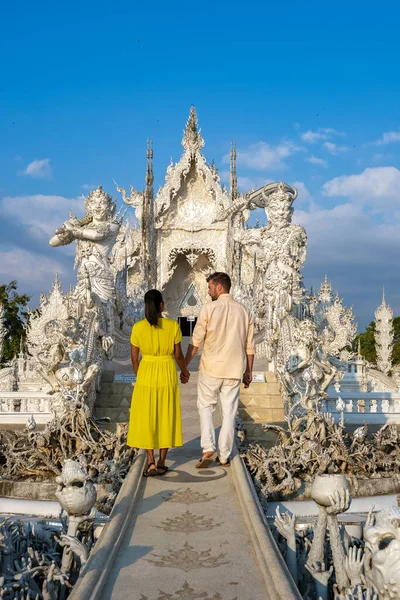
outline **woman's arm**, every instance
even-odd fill
[[[190,378],[190,374],[187,368],[184,357],[181,347],[181,343],[179,342],[174,345],[174,357],[177,363],[179,368],[181,369],[184,381],[183,381],[181,376],[181,379],[182,383],[186,383],[189,379]]]
[[[131,344],[131,358],[133,370],[135,375],[137,375],[139,364],[139,349],[138,347]]]

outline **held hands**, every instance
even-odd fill
[[[187,384],[190,378],[190,373],[188,370],[184,371],[182,370],[180,374],[180,380],[182,384]]]

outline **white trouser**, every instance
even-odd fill
[[[201,440],[201,445],[203,452],[216,451],[215,432],[213,420],[213,416],[217,404],[218,396],[220,399],[222,418],[222,425],[218,442],[218,452],[221,462],[225,462],[230,456],[232,451],[234,440],[234,429],[236,413],[237,413],[240,387],[240,379],[217,378],[200,371],[198,378],[198,384],[197,388],[198,396],[197,405],[200,418]]]

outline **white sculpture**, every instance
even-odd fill
[[[386,302],[384,292],[383,292],[381,305],[377,309],[375,313],[375,340],[377,356],[377,364],[379,371],[387,375],[392,366],[391,359],[394,335],[393,330],[393,312],[389,305]]]
[[[113,218],[116,206],[111,197],[100,186],[91,192],[85,202],[86,216],[79,220],[73,215],[58,229],[50,240],[50,245],[55,246],[66,245],[77,239],[77,248],[75,264],[78,268],[78,278],[77,295],[86,299],[87,289],[87,274],[90,282],[90,290],[101,302],[106,303],[115,299],[115,288],[114,277],[108,260],[110,256],[118,234],[121,223]]]
[[[312,540],[296,531],[295,518],[287,513],[281,514],[277,507],[274,524],[277,532],[287,542],[283,550],[287,564],[293,578],[303,595],[320,600],[328,600],[331,596],[336,600],[392,600],[400,597],[400,508],[394,507],[381,510],[374,514],[371,509],[363,529],[364,549],[361,540],[353,538],[339,525],[338,515],[348,510],[351,503],[349,484],[345,475],[316,475],[312,488],[312,498],[317,503],[319,511],[316,524],[313,528]],[[313,585],[307,580],[307,572],[313,577]]]
[[[366,553],[365,570],[365,576],[368,583],[379,595],[379,600],[388,600],[400,597],[400,507],[389,507],[391,508],[381,510],[374,514],[371,511],[364,529],[364,536]]]
[[[61,475],[55,479],[58,485],[55,494],[63,510],[66,512],[68,521],[67,532],[61,535],[60,545],[64,547],[61,565],[61,573],[69,573],[71,569],[74,554],[80,558],[82,567],[87,561],[89,550],[77,537],[79,526],[83,523],[88,521],[93,522],[95,512],[93,509],[97,496],[96,489],[85,470],[75,461],[67,459],[64,464]]]
[[[34,367],[41,377],[50,387],[49,392],[55,395],[53,401],[53,407],[55,411],[63,409],[63,403],[59,393],[63,391],[79,395],[92,409],[95,399],[95,384],[101,369],[104,355],[104,347],[103,340],[105,333],[101,326],[102,318],[101,305],[97,302],[92,308],[86,308],[85,314],[78,319],[78,312],[79,304],[72,293],[64,296],[57,276],[48,297],[42,295],[39,310],[30,313],[27,334],[27,346],[29,353],[28,363]]]
[[[314,323],[307,319],[301,321],[289,314],[281,321],[276,353],[276,372],[281,383],[281,392],[291,407],[289,413],[299,406],[308,409],[313,408],[317,411],[320,399],[326,394],[326,390],[332,381],[337,371],[327,358],[324,352]]]
[[[6,333],[4,322],[4,314],[5,312],[4,307],[1,303],[0,306],[0,361],[2,360],[3,354],[4,341]]]
[[[330,357],[336,357],[344,359],[348,358],[345,347],[350,348],[357,331],[357,325],[353,323],[354,319],[352,308],[348,309],[343,306],[343,299],[339,298],[338,294],[334,295],[332,291],[332,286],[325,275],[324,280],[319,289],[317,296],[310,296],[310,312],[316,325],[318,334],[325,354]]]
[[[239,219],[235,220],[234,239],[244,245],[247,252],[254,256],[257,272],[254,295],[255,299],[255,321],[259,330],[263,332],[267,347],[269,362],[273,357],[273,348],[279,335],[280,323],[285,316],[291,313],[295,306],[299,306],[304,298],[301,270],[306,257],[307,236],[303,227],[291,223],[293,211],[292,204],[297,196],[297,190],[281,182],[267,185],[258,193],[248,194],[249,203],[264,205],[268,223],[266,227],[244,230]]]

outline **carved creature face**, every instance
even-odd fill
[[[114,209],[114,204],[112,200],[111,196],[102,190],[102,186],[101,185],[89,194],[88,198],[85,203],[85,207],[88,214],[98,221],[105,221],[112,213]]]
[[[276,194],[271,195],[270,199],[265,209],[267,217],[269,223],[275,227],[280,228],[284,227],[290,224],[293,211],[291,199],[286,198],[285,194],[279,192]]]
[[[390,587],[400,587],[400,508],[396,507],[382,510],[377,513],[375,526],[365,528],[364,537],[366,547],[371,553],[371,569],[370,578],[374,585],[381,592],[386,584]]]

